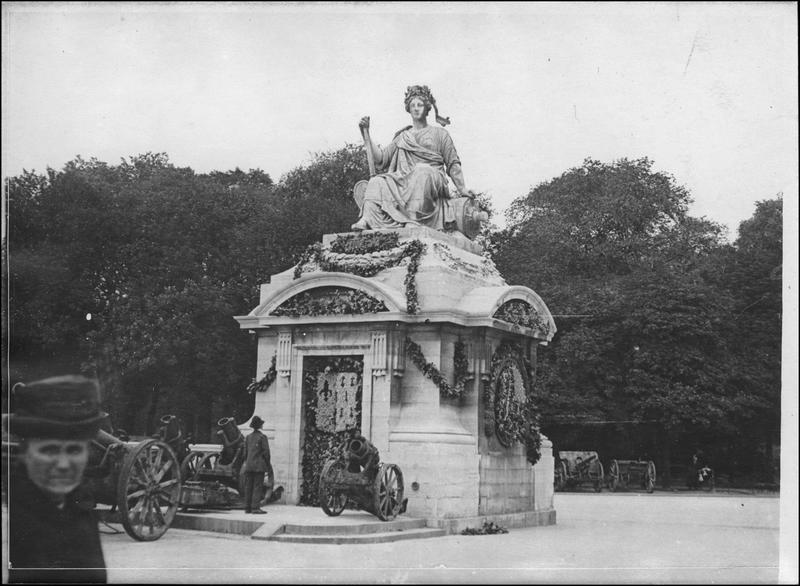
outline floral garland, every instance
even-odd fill
[[[277,377],[276,362],[276,354],[274,354],[271,360],[271,364],[269,368],[265,373],[264,377],[258,381],[254,378],[247,388],[248,394],[253,394],[256,392],[265,392],[270,387]]]
[[[525,373],[522,375],[528,377],[530,368],[518,345],[504,342],[494,354],[491,363],[491,378],[484,389],[484,429],[487,436],[496,435],[502,444],[507,445],[501,438],[507,439],[509,445],[515,441],[525,444],[527,460],[532,464],[536,464],[541,456],[541,437],[538,411],[533,400],[530,384],[526,384],[526,399],[522,401],[518,400],[513,392],[513,379],[509,380],[510,373],[503,367],[509,359],[521,358]],[[508,412],[506,418],[497,421],[496,406],[497,396],[496,387],[500,385],[504,385],[506,391],[512,391],[508,399]],[[512,388],[507,389],[510,381]]]
[[[322,294],[311,291],[305,291],[287,300],[270,313],[271,315],[278,316],[298,317],[305,316],[359,314],[385,312],[389,310],[384,303],[359,290],[350,289],[333,288]]]
[[[320,270],[327,272],[344,272],[365,277],[371,277],[386,269],[399,265],[405,258],[409,258],[408,269],[404,282],[408,314],[416,314],[419,308],[418,292],[416,286],[416,276],[421,258],[427,246],[418,239],[399,244],[399,235],[393,232],[385,233],[378,232],[364,235],[343,234],[332,242],[327,252],[320,243],[311,244],[302,254],[294,270],[294,279],[298,278],[302,275],[304,266],[311,263],[316,264]]]
[[[452,387],[433,363],[427,362],[420,346],[409,338],[405,339],[405,351],[415,365],[424,375],[438,386],[441,397],[461,399],[465,392],[465,384],[469,377],[468,372],[468,363],[465,346],[460,340],[456,342],[454,349],[454,383]]]
[[[493,317],[500,320],[517,325],[523,326],[534,330],[542,332],[546,335],[549,333],[549,325],[542,318],[536,309],[526,302],[519,300],[512,300],[502,305],[495,313]]]
[[[399,234],[396,232],[385,232],[381,231],[367,234],[344,234],[339,236],[331,243],[330,248],[331,252],[349,254],[357,254],[361,255],[375,252],[388,250],[397,247],[399,243]]]

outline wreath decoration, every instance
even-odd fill
[[[549,324],[541,317],[539,313],[533,306],[526,302],[521,300],[512,300],[500,306],[493,316],[496,319],[542,332],[546,336],[549,332]]]
[[[272,357],[270,366],[261,380],[256,380],[254,377],[247,388],[248,393],[252,395],[256,392],[266,392],[269,387],[270,387],[277,377],[276,360],[277,352]]]
[[[413,342],[410,338],[406,338],[405,343],[406,354],[424,375],[438,386],[441,397],[460,399],[465,393],[465,384],[469,378],[467,357],[465,344],[459,340],[454,346],[454,384],[450,385],[435,365],[427,361],[419,345]]]
[[[484,429],[487,436],[495,435],[502,446],[509,447],[518,442],[525,444],[527,460],[532,464],[536,464],[541,456],[541,438],[538,410],[534,403],[530,378],[530,367],[519,345],[507,342],[502,344],[492,356],[491,367],[491,377],[484,389]],[[516,387],[519,383],[523,386],[525,398],[520,400]]]
[[[305,316],[359,314],[384,312],[389,311],[384,302],[373,297],[360,290],[334,287],[328,288],[306,291],[288,299],[270,313],[270,315],[296,317]]]
[[[294,269],[294,279],[299,278],[307,265],[315,265],[320,270],[327,272],[343,272],[364,277],[371,277],[384,270],[399,265],[404,259],[409,258],[407,272],[404,282],[408,314],[416,314],[419,308],[418,296],[415,277],[419,267],[420,260],[427,246],[418,239],[399,244],[399,235],[394,232],[376,232],[368,234],[347,234],[339,236],[332,242],[327,250],[319,243],[314,243],[305,249]]]

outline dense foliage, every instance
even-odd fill
[[[510,206],[508,229],[495,235],[497,266],[510,283],[529,286],[543,297],[556,321],[558,332],[550,346],[540,353],[537,384],[545,431],[557,436],[567,427],[580,430],[582,421],[622,421],[641,425],[657,438],[649,443],[642,433],[616,452],[620,458],[637,458],[645,451],[657,450],[668,469],[670,457],[680,463],[698,444],[716,456],[716,465],[732,473],[749,474],[770,481],[769,456],[772,445],[779,443],[781,199],[759,203],[754,218],[742,224],[737,242],[727,245],[719,225],[687,215],[691,197],[671,176],[653,170],[651,160],[622,160],[607,165],[591,160],[533,189]],[[582,441],[593,441],[586,432]]]
[[[100,377],[114,425],[136,433],[154,433],[159,417],[168,412],[180,416],[196,441],[209,440],[215,421],[227,415],[244,421],[252,412],[253,395],[247,392],[255,356],[255,340],[240,329],[233,316],[247,314],[258,302],[258,287],[272,275],[290,267],[304,248],[327,232],[345,231],[358,215],[351,197],[352,184],[368,175],[363,154],[351,145],[289,172],[276,186],[262,170],[199,173],[172,165],[166,155],[149,153],[114,165],[78,157],[60,171],[26,172],[8,181],[8,257],[4,259],[4,322],[10,325],[4,332],[4,378],[16,381],[81,370]],[[324,185],[325,199],[318,196]]]
[[[351,186],[368,176],[363,149],[350,144],[339,150],[316,154],[276,182],[260,170],[199,173],[172,165],[165,154],[148,153],[113,164],[77,158],[58,171],[26,172],[7,181],[8,221],[3,260],[4,384],[77,370],[100,376],[114,424],[135,433],[154,433],[163,413],[178,414],[196,441],[209,440],[216,420],[227,415],[244,421],[252,413],[255,342],[231,316],[247,314],[258,302],[258,288],[271,275],[314,260],[340,271],[341,255],[369,255],[399,246],[392,236],[344,239],[335,244],[338,257],[322,258],[316,244],[324,233],[345,232],[358,215]],[[582,165],[537,186],[511,204],[507,228],[481,234],[507,282],[531,287],[546,301],[559,330],[549,346],[540,350],[534,387],[543,431],[554,439],[555,426],[590,421],[627,421],[658,430],[653,442],[628,433],[625,448],[601,457],[636,458],[649,446],[659,451],[659,471],[670,458],[680,462],[696,446],[704,447],[715,465],[769,482],[772,446],[780,444],[782,276],[782,198],[758,202],[753,217],[741,224],[734,243],[726,243],[722,228],[709,220],[689,216],[690,193],[646,158],[602,163],[588,158]],[[416,246],[404,251],[409,264],[405,287],[410,314],[418,310],[414,278],[422,249]],[[533,325],[534,317],[509,306],[505,319]]]

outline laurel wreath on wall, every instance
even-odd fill
[[[410,338],[406,338],[405,343],[406,354],[424,375],[438,386],[441,397],[459,399],[464,395],[467,381],[469,377],[468,370],[468,362],[465,344],[459,340],[455,343],[454,352],[454,382],[451,386],[435,365],[427,361],[419,345],[413,342]]]
[[[404,282],[407,305],[407,313],[414,314],[419,310],[418,292],[416,286],[416,277],[421,257],[425,253],[426,245],[418,239],[399,244],[399,234],[392,232],[377,232],[357,235],[349,234],[338,236],[326,251],[321,243],[312,244],[305,249],[294,269],[294,278],[298,279],[310,264],[325,272],[343,272],[364,277],[371,277],[384,270],[399,265],[404,259],[409,258],[407,271]]]
[[[500,443],[508,447],[517,441],[525,445],[527,460],[532,464],[536,464],[541,456],[541,436],[538,410],[533,399],[532,386],[529,381],[524,379],[525,391],[525,400],[518,399],[515,392],[513,377],[510,377],[505,367],[510,360],[520,362],[522,366],[521,373],[525,379],[530,378],[530,366],[518,344],[506,342],[498,347],[491,359],[491,376],[484,389],[484,429],[487,436],[495,435]],[[508,408],[506,416],[500,420],[497,416],[498,386],[505,395],[504,400],[508,401]]]

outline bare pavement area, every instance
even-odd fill
[[[510,529],[508,534],[474,536],[454,535],[425,539],[357,545],[283,543],[215,533],[172,529],[157,542],[137,543],[123,533],[102,535],[109,583],[566,583],[779,583],[779,498],[772,496],[656,492],[650,495],[642,493],[556,493],[557,524],[553,526]],[[120,526],[101,526],[104,532]]]

